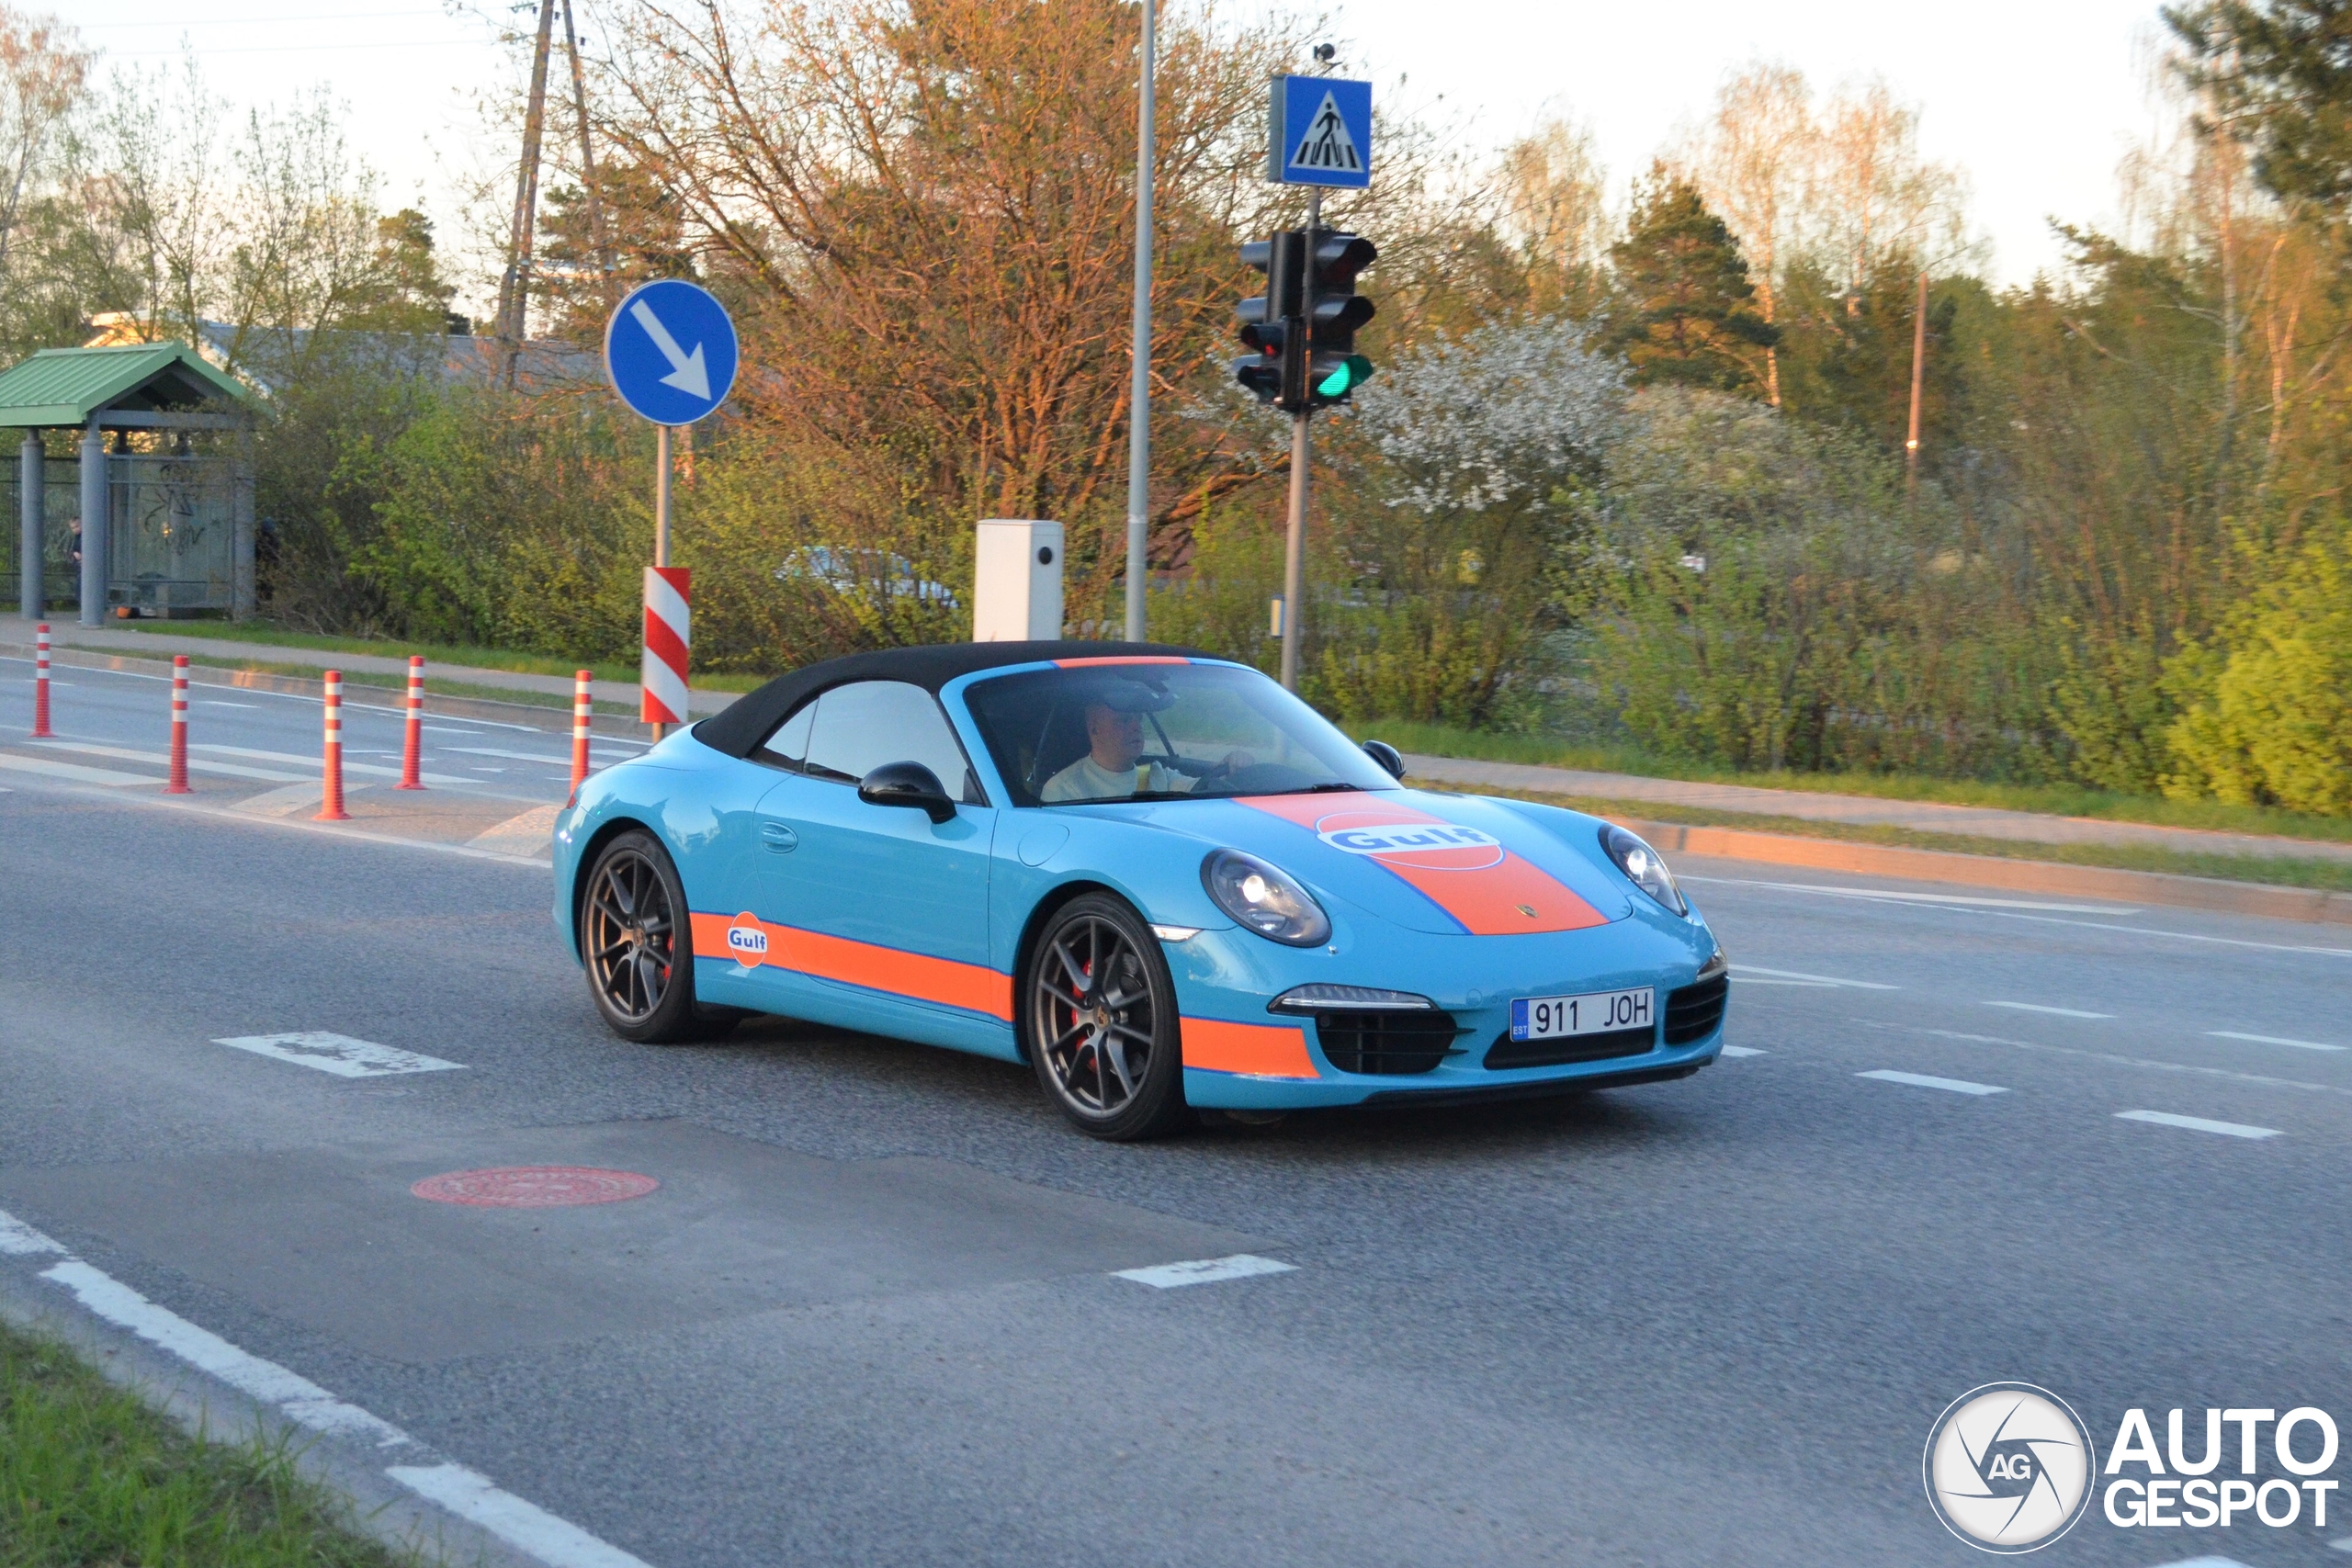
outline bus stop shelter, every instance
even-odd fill
[[[223,609],[242,619],[255,606],[254,484],[243,438],[254,425],[250,396],[243,386],[183,344],[174,343],[41,351],[0,374],[0,428],[20,430],[16,584],[21,612],[29,619],[44,615],[60,559],[70,559],[70,544],[55,531],[77,515],[82,523],[78,582],[72,581],[84,625],[96,625],[115,611]],[[78,485],[56,486],[47,472],[42,431],[79,430]],[[232,435],[225,450],[193,451],[192,441],[200,434]]]

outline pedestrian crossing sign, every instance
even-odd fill
[[[1369,185],[1372,156],[1371,83],[1314,76],[1285,76],[1273,79],[1270,105],[1269,179],[1277,183],[1361,188]]]

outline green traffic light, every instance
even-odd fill
[[[1335,399],[1346,396],[1371,377],[1374,367],[1369,359],[1362,355],[1350,355],[1322,381],[1316,388],[1317,396]]]

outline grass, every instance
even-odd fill
[[[2117,793],[2073,784],[2015,784],[1898,774],[1737,772],[1650,755],[1632,749],[1580,746],[1540,735],[1502,735],[1411,721],[1385,721],[1361,728],[1408,751],[1469,760],[1503,761],[1765,788],[1943,803],[2163,826],[2352,842],[2352,819],[2312,816],[2274,808],[2206,801],[2186,802]],[[1726,818],[1727,825],[1756,819],[1746,816]]]
[[[2051,844],[1744,813],[1732,813],[1668,804],[1479,786],[1458,786],[1422,782],[1418,787],[1442,791],[1500,795],[1563,807],[1615,820],[1637,820],[1701,827],[1722,827],[1801,837],[2126,870],[2152,872],[2332,891],[2352,892],[2352,864],[2325,861],[2184,852],[2130,845]]]
[[[339,637],[300,632],[260,622],[141,620],[118,624],[151,635],[194,637],[321,651],[402,658],[422,654],[428,663],[501,671],[567,677],[586,667],[597,681],[634,682],[639,677],[639,666],[616,660],[580,661],[553,656],[469,646],[402,642],[386,638]],[[696,672],[692,679],[696,687],[714,691],[746,692],[763,682],[761,676]],[[316,673],[305,666],[302,673]],[[346,680],[358,679],[346,671]]]
[[[287,1450],[261,1443],[225,1447],[195,1440],[131,1393],[109,1383],[60,1346],[0,1326],[0,1566],[14,1568],[390,1568],[417,1562],[355,1532],[345,1503],[299,1475]]]

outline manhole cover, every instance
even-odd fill
[[[430,1201],[461,1205],[530,1208],[590,1205],[636,1199],[658,1189],[659,1181],[646,1175],[619,1170],[559,1166],[533,1166],[458,1171],[434,1176],[416,1182],[410,1190],[414,1196]]]

